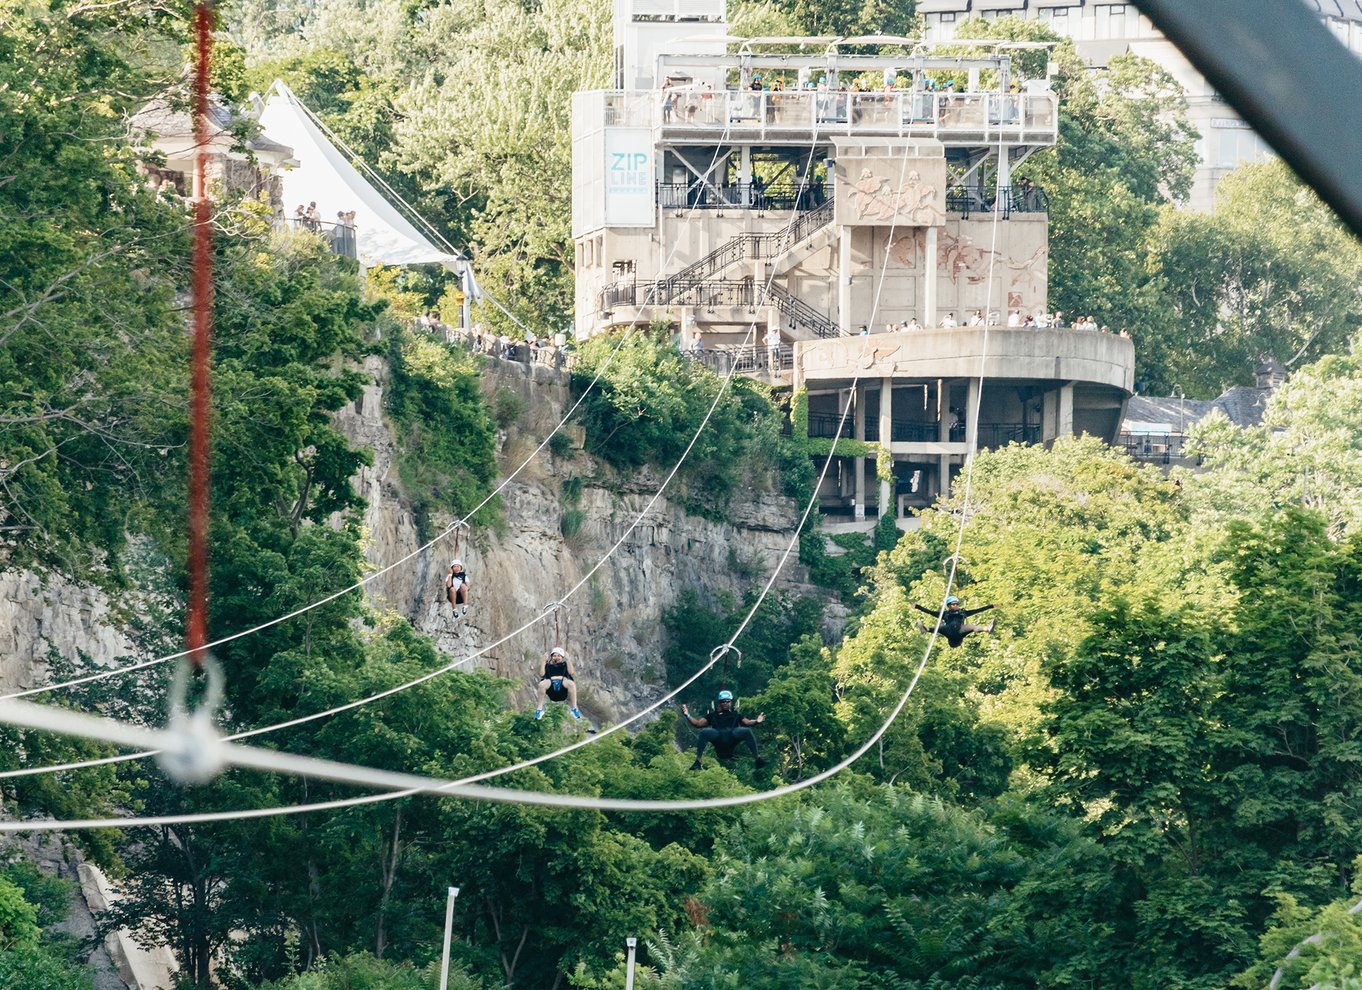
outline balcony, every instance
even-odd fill
[[[660,130],[668,140],[712,140],[721,134],[736,140],[785,137],[807,141],[809,135],[886,136],[932,138],[949,145],[968,145],[1003,140],[1016,144],[1053,145],[1057,132],[1057,95],[986,92],[959,93],[899,91],[875,93],[805,90],[781,91],[668,91],[601,91],[577,96],[587,98],[575,128],[580,134],[598,127],[634,126]]]
[[[358,260],[356,228],[352,225],[299,218],[292,218],[287,222],[290,229],[315,235],[328,244],[333,253],[354,260]]]

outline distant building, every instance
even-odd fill
[[[1128,401],[1117,443],[1131,456],[1138,460],[1165,465],[1193,463],[1182,454],[1185,442],[1193,427],[1213,411],[1219,410],[1235,425],[1245,427],[1260,426],[1270,396],[1285,381],[1286,371],[1274,357],[1268,357],[1255,370],[1254,386],[1234,386],[1213,400],[1195,400],[1177,396],[1163,397],[1132,396]]]
[[[946,489],[973,450],[1084,433],[1115,441],[1134,376],[1132,341],[1110,333],[1047,327],[1049,243],[1046,193],[1024,181],[1026,158],[1058,139],[1058,101],[1045,78],[1021,78],[1006,44],[981,57],[940,54],[905,39],[727,39],[720,0],[618,0],[616,18],[617,89],[574,93],[572,229],[576,252],[575,326],[582,337],[629,325],[667,323],[686,352],[722,373],[731,369],[808,394],[808,437],[862,441],[871,453],[836,457],[820,492],[821,510],[866,527],[878,516],[928,506]],[[892,477],[875,473],[879,447],[892,458]]]
[[[209,195],[244,194],[268,201],[277,217],[284,215],[279,174],[294,163],[292,149],[262,136],[253,118],[229,109],[216,95],[210,98],[207,117],[207,159],[206,178]],[[192,117],[187,107],[187,96],[166,94],[153,99],[129,119],[130,140],[136,145],[155,153],[159,162],[145,162],[141,168],[151,184],[184,197],[192,197],[197,149]]]
[[[1215,187],[1226,173],[1239,165],[1272,156],[1271,149],[1215,91],[1183,55],[1131,3],[1114,0],[918,0],[917,9],[923,19],[926,38],[930,40],[950,40],[960,22],[975,16],[990,20],[1011,15],[1042,21],[1057,33],[1074,41],[1080,55],[1096,68],[1105,67],[1112,56],[1130,52],[1150,59],[1175,77],[1187,93],[1189,120],[1201,135],[1197,143],[1198,166],[1187,206],[1201,211],[1213,210]],[[1362,0],[1304,0],[1309,8],[1317,11],[1337,38],[1352,51],[1362,56]]]

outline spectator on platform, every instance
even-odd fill
[[[921,331],[923,328],[916,318],[917,317],[911,317],[905,328],[908,331]]]
[[[1007,321],[1007,326],[1010,328],[1017,328],[1023,326],[1023,321],[1020,312],[1016,310],[1012,310],[1009,314]]]
[[[975,310],[968,320],[968,326],[973,327],[983,326],[984,322],[983,311]]]
[[[1064,318],[1062,311],[1056,311],[1053,320],[1053,326],[1060,329],[1067,328],[1068,325]]]
[[[693,355],[698,356],[702,354],[704,350],[702,330],[694,330],[691,346],[691,351]]]
[[[941,328],[950,329],[956,328],[958,324],[954,316],[953,312],[948,312],[941,322]]]
[[[1037,328],[1037,322],[1033,314],[1027,314],[1024,320],[1023,326],[1026,328]]]
[[[780,358],[781,336],[778,327],[772,326],[768,330],[765,336],[769,368],[773,371],[778,370],[780,366]]]

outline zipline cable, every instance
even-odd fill
[[[587,386],[543,441],[490,493],[460,518],[451,523],[432,539],[414,550],[346,587],[283,615],[238,632],[199,645],[196,649],[205,651],[255,634],[307,613],[366,586],[371,582],[430,550],[480,511],[498,495],[545,449],[553,438],[567,423],[599,382],[639,323],[637,315],[626,328]],[[103,670],[64,681],[0,695],[0,701],[23,698],[104,680],[189,656],[197,650],[193,647],[115,668]],[[118,757],[3,773],[0,776],[22,776],[54,770],[72,769],[123,761]],[[731,121],[727,121],[706,175],[712,170],[723,141],[731,130]],[[668,265],[680,246],[679,238],[673,244],[663,266]],[[690,207],[690,216],[699,209],[699,202]],[[655,285],[651,291],[654,298],[657,290]],[[644,306],[651,305],[645,298]]]
[[[246,738],[282,729],[289,728],[356,708],[411,688],[464,664],[486,653],[543,620],[546,616],[541,613],[497,641],[461,659],[405,683],[367,697],[355,700],[333,708],[313,713],[280,723],[250,730],[227,737],[228,741]],[[677,462],[672,468],[656,492],[602,559],[595,564],[555,605],[553,612],[557,623],[557,614],[563,604],[585,584],[613,555],[642,520],[665,491],[689,455],[718,406],[728,386],[736,375],[738,362],[734,361],[731,365],[728,374],[724,379],[701,423]],[[121,754],[113,756],[42,767],[24,768],[0,772],[0,779],[29,776],[50,772],[58,772],[131,761],[156,754],[152,750],[128,754]],[[809,145],[809,155],[804,172],[804,178],[799,191],[803,192],[812,176],[812,165],[817,148],[818,131],[816,126]],[[0,701],[17,699],[26,695],[54,689],[50,687],[0,697]],[[754,317],[739,349],[745,347],[755,330],[756,322]],[[612,358],[623,344],[623,340],[638,322],[637,316],[612,352]],[[437,540],[442,538],[462,524],[462,519],[446,528]],[[709,168],[705,171],[705,177],[709,174],[718,158],[721,143],[716,149]],[[802,197],[797,195],[791,217],[792,223],[798,216],[798,204]],[[763,599],[779,573],[778,568],[761,595]],[[775,274],[773,268],[767,282],[768,293]],[[674,246],[666,261],[669,262],[679,244],[679,239]],[[170,656],[153,661],[146,661],[146,665],[174,658]],[[493,492],[474,511],[486,504],[497,492]],[[731,122],[726,122],[724,132],[725,136],[731,128]],[[511,481],[512,475],[503,482],[498,491]],[[535,453],[549,442],[550,438],[546,438]],[[744,628],[751,617],[750,613],[740,629]],[[408,555],[408,559],[421,551],[419,550]],[[560,423],[559,428],[567,420],[566,415]],[[136,668],[130,666],[119,670],[131,670]],[[389,566],[390,569],[403,561],[399,561]],[[698,208],[698,204],[692,208],[692,214]],[[98,675],[92,675],[89,679],[98,679]],[[370,580],[379,575],[375,574],[365,580]],[[523,469],[528,460],[516,470]],[[242,636],[247,634],[250,630],[236,635]],[[573,408],[580,404],[585,393]],[[656,283],[652,290],[655,297]],[[807,519],[808,508],[803,519]],[[71,685],[79,681],[66,682]],[[599,372],[593,384],[600,376]],[[787,547],[786,558],[789,552]],[[817,490],[815,486],[815,498]]]
[[[403,787],[395,793],[278,808],[134,819],[92,819],[62,823],[28,821],[0,823],[0,832],[35,831],[63,828],[126,827],[254,818],[316,810],[336,809],[426,793],[439,793],[490,801],[616,811],[683,811],[736,806],[765,801],[814,786],[853,764],[880,740],[900,714],[924,672],[939,633],[939,618],[917,669],[888,719],[851,756],[817,775],[771,791],[709,799],[667,801],[597,798],[483,787],[472,783],[399,774],[235,746],[223,749],[222,762],[377,787]],[[73,732],[107,739],[118,730],[117,737],[139,746],[142,739],[171,737],[170,733],[124,726],[106,720],[22,702],[0,702],[0,720],[56,731]],[[988,330],[986,322],[980,361],[981,390],[987,352]],[[962,512],[955,551],[958,556],[968,512]],[[967,465],[966,508],[969,495],[974,450]],[[852,405],[849,400],[839,420],[838,436]],[[953,568],[939,612],[943,614],[954,573]],[[823,470],[824,477],[836,450],[834,442]],[[496,775],[521,767],[515,766],[490,773]],[[177,735],[176,743],[182,746],[186,738]],[[756,613],[753,607],[743,625]],[[998,218],[994,217],[995,244]],[[719,657],[712,654],[711,666]],[[973,411],[977,422],[979,406]]]

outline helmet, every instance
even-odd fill
[[[945,601],[946,606],[961,604],[959,598],[955,596],[948,596]]]
[[[718,693],[717,698],[718,701],[732,701],[734,696],[731,691],[723,690]]]
[[[550,651],[549,656],[560,656],[567,660],[567,654],[564,648],[555,645]]]

